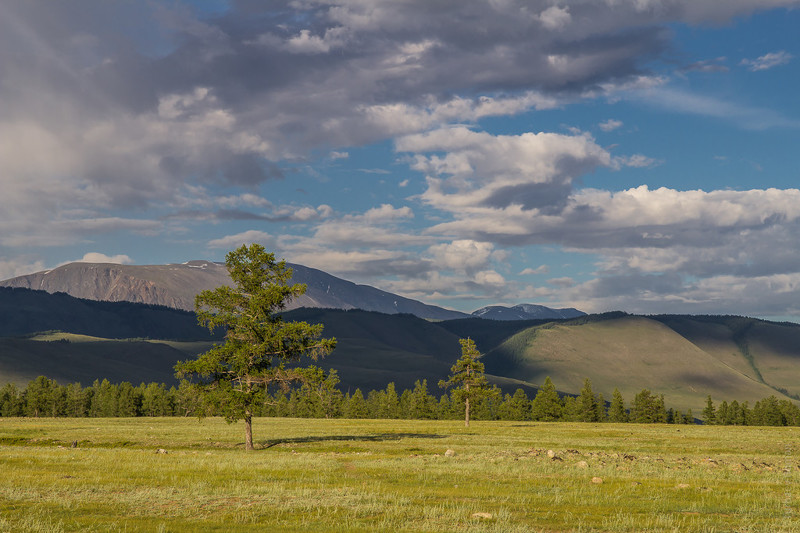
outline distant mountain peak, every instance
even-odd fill
[[[101,301],[124,301],[160,305],[193,311],[195,296],[202,291],[231,283],[225,264],[204,260],[192,260],[187,262],[162,265],[129,265],[79,262],[66,264],[54,269],[0,281],[0,286],[36,289],[52,293],[63,292],[75,297]],[[427,319],[444,320],[469,317],[469,315],[416,301],[366,285],[359,285],[313,268],[286,263],[293,271],[292,283],[305,283],[308,291],[288,304],[287,310],[302,307],[338,309],[359,309],[389,314],[406,313]]]
[[[543,319],[567,319],[576,318],[587,314],[574,308],[566,308],[556,309],[536,304],[523,303],[515,305],[511,307],[497,305],[482,307],[471,314],[476,317],[492,320],[520,320]]]

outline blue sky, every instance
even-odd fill
[[[79,260],[155,265],[204,258],[218,261],[239,244],[258,241],[285,259],[430,303],[469,312],[486,304],[537,303],[600,312],[737,314],[800,321],[800,155],[800,37],[800,0],[785,0],[425,1],[165,2],[0,2],[0,280]]]

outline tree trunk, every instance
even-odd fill
[[[245,426],[245,446],[247,451],[251,451],[254,450],[252,434],[252,415],[250,411],[246,409],[244,418]]]
[[[469,427],[470,415],[470,402],[468,397],[467,396],[465,403],[465,427]]]

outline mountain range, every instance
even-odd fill
[[[102,301],[125,301],[164,306],[193,311],[195,297],[199,292],[231,283],[225,264],[201,260],[195,260],[180,264],[156,265],[126,265],[103,263],[74,262],[53,269],[0,281],[0,286],[41,290],[51,293],[62,292],[78,298]],[[296,264],[287,264],[293,272],[292,282],[306,284],[307,292],[289,303],[288,309],[304,308],[357,309],[392,314],[404,313],[431,320],[448,320],[468,317],[468,314],[427,304],[366,285],[357,284],[331,275],[323,271]],[[511,308],[492,306],[475,311],[472,315],[495,320],[507,320],[553,318],[571,318],[586,314],[574,309],[551,309],[541,305],[523,304]]]

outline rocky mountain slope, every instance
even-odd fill
[[[519,304],[512,307],[501,306],[497,305],[484,307],[473,312],[472,316],[486,319],[507,321],[512,320],[566,319],[576,318],[587,314],[574,308],[567,308],[555,309],[540,305],[532,304]]]
[[[78,298],[103,301],[125,301],[165,306],[193,311],[195,295],[202,291],[231,283],[224,265],[207,261],[191,261],[181,264],[155,265],[128,265],[75,262],[54,269],[0,281],[0,286],[41,290],[51,293],[62,292]],[[305,294],[291,302],[289,309],[303,307],[341,309],[360,309],[390,314],[406,313],[427,319],[444,320],[466,317],[466,314],[426,304],[365,285],[359,285],[336,277],[319,270],[290,263],[293,273],[293,282],[306,284],[308,288]]]

